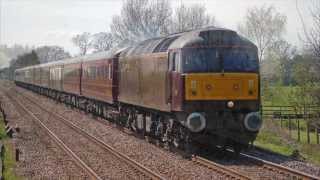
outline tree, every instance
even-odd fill
[[[169,33],[168,27],[170,22],[171,13],[171,9],[168,0],[126,0],[123,5],[121,12],[121,15],[114,16],[110,27],[113,36],[118,45],[130,44]]]
[[[238,28],[240,32],[254,42],[255,42],[258,47],[259,51],[259,61],[263,60],[265,50],[269,48],[275,42],[281,38],[282,34],[285,30],[286,22],[286,16],[281,14],[272,6],[267,7],[266,5],[262,7],[256,7],[248,9],[245,17],[245,21],[241,24],[240,24]]]
[[[313,2],[312,0],[312,7],[310,10],[311,14],[312,24],[310,28],[308,30],[307,28],[303,21],[302,16],[298,8],[298,3],[297,5],[297,9],[301,19],[303,25],[304,31],[304,35],[307,48],[311,51],[313,55],[317,60],[315,64],[317,67],[319,71],[320,69],[320,1],[318,1],[314,0]]]
[[[278,62],[279,73],[279,77],[282,84],[284,85],[288,85],[292,83],[293,81],[292,74],[294,62],[293,64],[293,57],[295,56],[296,52],[296,48],[294,47],[286,41],[284,40],[279,40],[275,42],[274,42],[271,47],[268,48],[269,55],[265,58],[268,59],[268,63],[272,59]]]
[[[174,14],[172,19],[171,32],[180,32],[209,26],[213,26],[215,24],[215,20],[214,16],[210,16],[210,15],[206,13],[206,7],[202,5],[196,4],[190,7],[188,7],[182,4],[181,6],[177,7]]]
[[[80,55],[86,55],[89,49],[91,44],[91,39],[90,41],[91,36],[90,33],[86,32],[83,32],[85,33],[75,35],[72,39],[72,41],[76,47],[77,46],[80,50]]]
[[[316,87],[316,74],[317,74],[314,68],[314,63],[315,61],[310,54],[303,54],[301,55],[296,55],[293,59],[294,63],[293,70],[293,77],[295,81],[297,84],[296,90],[294,94],[296,104],[301,105],[313,104],[319,96],[320,95],[314,94],[314,92],[318,91]]]
[[[9,58],[4,52],[0,51],[0,68],[6,66],[8,66],[9,62]]]
[[[43,46],[38,48],[34,51],[37,53],[38,58],[40,62],[41,63],[45,63],[60,60],[64,59],[69,58],[71,57],[69,53],[65,51],[62,47],[56,46]]]
[[[30,52],[33,48],[33,47],[19,45],[17,44],[12,45],[14,46],[0,45],[0,67],[3,66],[8,66],[11,59],[15,59],[16,58],[20,55]]]
[[[107,51],[112,48],[114,44],[113,45],[114,41],[111,33],[105,32],[101,32],[93,35],[93,39],[91,44],[94,51],[95,52]]]
[[[21,68],[33,65],[39,64],[40,62],[36,53],[33,49],[30,53],[26,53],[17,57],[17,59],[13,59],[10,63],[9,71],[10,71],[9,75],[10,79],[13,79],[13,75],[15,70]]]

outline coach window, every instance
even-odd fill
[[[103,76],[103,67],[99,66],[97,68],[97,79],[101,79]]]
[[[90,67],[90,79],[95,79],[96,77],[96,72],[97,74],[96,69],[96,68],[97,67],[94,66]]]
[[[109,66],[105,66],[104,69],[105,67],[104,76],[105,74],[105,78],[109,78]]]
[[[113,79],[112,78],[112,69],[111,64],[108,64],[108,72],[109,80]]]

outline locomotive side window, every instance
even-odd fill
[[[174,53],[170,53],[169,58],[169,70],[178,72],[180,68],[179,69],[180,63],[180,54],[177,52],[172,52]]]
[[[170,69],[171,71],[175,71],[175,55],[176,53],[175,52],[171,54],[170,61]]]
[[[175,61],[175,71],[178,72],[180,71],[180,53],[176,52],[178,53],[175,53],[175,59],[174,57]]]

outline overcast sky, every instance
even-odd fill
[[[119,14],[121,10],[123,0],[0,0],[2,5],[1,12],[1,44],[7,44],[11,45],[15,44],[32,45],[38,46],[45,45],[59,45],[74,54],[79,52],[71,43],[71,37],[75,34],[83,32],[87,32],[94,33],[103,31],[107,31],[113,15]],[[287,16],[287,30],[285,36],[286,39],[295,46],[302,47],[297,34],[302,34],[302,28],[296,8],[296,0],[171,0],[172,7],[175,7],[182,3],[187,5],[191,5],[195,3],[199,3],[205,5],[209,14],[214,15],[220,26],[233,29],[237,28],[238,23],[242,21],[247,9],[254,6],[272,5],[280,12]],[[307,10],[310,8],[310,0],[298,0],[298,5],[308,26],[310,23],[310,15]]]

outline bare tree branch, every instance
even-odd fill
[[[170,3],[166,0],[126,0],[123,6],[121,11],[121,15],[114,16],[111,25],[111,32],[118,44],[128,44],[141,41],[146,39],[151,38],[165,34],[169,33],[168,26],[170,21],[171,13]]]
[[[80,50],[80,55],[86,55],[86,53],[87,53],[89,49],[91,44],[91,40],[90,37],[91,37],[90,33],[86,32],[85,32],[81,34],[79,34],[77,35],[72,38],[72,41],[76,47],[77,46]]]
[[[68,58],[71,57],[69,53],[65,51],[62,47],[56,46],[44,46],[37,48],[35,51],[37,55],[40,62],[41,63],[43,63],[55,61]]]
[[[195,29],[204,27],[208,26],[212,26],[215,25],[215,20],[214,16],[212,16],[206,13],[206,7],[202,5],[196,4],[190,7],[186,7],[186,6],[182,4],[182,5],[176,8],[174,15],[172,19],[171,32],[178,32]]]
[[[281,14],[272,6],[264,6],[259,8],[255,7],[247,10],[246,18],[243,24],[240,24],[238,28],[241,33],[256,43],[258,47],[259,51],[259,57],[260,61],[263,59],[265,51],[275,42],[281,38],[282,34],[285,30],[286,20],[286,16]]]
[[[91,45],[94,50],[94,52],[109,51],[107,50],[111,49],[114,44],[113,43],[113,38],[111,34],[112,33],[101,32],[93,35]]]

